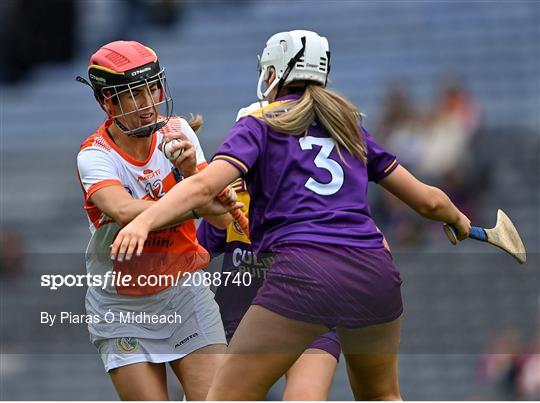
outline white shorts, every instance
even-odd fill
[[[112,369],[131,364],[141,362],[163,363],[180,359],[193,352],[203,347],[215,344],[226,344],[226,340],[218,306],[214,299],[214,294],[206,287],[189,287],[185,288],[180,286],[175,290],[170,290],[176,294],[171,300],[171,310],[166,310],[169,315],[172,311],[182,318],[180,323],[174,324],[173,332],[151,331],[143,325],[136,327],[132,324],[129,337],[123,329],[121,337],[103,337],[91,333],[91,340],[100,354],[107,372]],[[111,331],[119,330],[118,324],[111,324]]]

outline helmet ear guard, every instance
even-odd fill
[[[282,32],[274,35],[267,41],[266,46],[259,58],[259,78],[257,86],[257,96],[261,100],[267,97],[272,90],[278,85],[278,89],[294,81],[312,81],[326,86],[330,67],[330,53],[327,39],[311,31],[297,30],[288,32]],[[270,66],[276,70],[276,78],[266,90],[262,92],[262,83],[268,79]]]
[[[260,101],[261,100],[265,99],[272,90],[278,83],[283,73],[283,70],[279,71],[278,72],[277,67],[284,64],[285,54],[284,48],[281,43],[275,45],[266,47],[263,51],[263,56],[258,56],[259,62],[259,78],[257,86],[257,95]],[[270,77],[270,67],[273,67],[276,71],[276,77],[273,83],[263,92],[262,87],[263,83]]]

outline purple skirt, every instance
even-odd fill
[[[266,308],[291,319],[326,325],[330,328],[337,326],[353,328],[389,322],[399,317],[403,310],[400,288],[402,281],[398,272],[394,266],[391,255],[386,249],[364,249],[349,246],[295,242],[276,244],[271,251],[275,254],[273,262],[267,273],[267,277],[252,303]]]

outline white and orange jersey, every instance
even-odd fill
[[[130,296],[141,296],[154,294],[168,287],[167,284],[139,287],[135,278],[142,275],[176,275],[180,272],[190,272],[206,267],[209,260],[208,252],[197,243],[195,222],[191,220],[182,224],[161,230],[150,232],[141,257],[137,257],[128,262],[113,262],[109,257],[109,247],[121,227],[88,200],[98,190],[108,186],[121,185],[136,199],[157,200],[167,193],[183,177],[158,148],[166,132],[182,131],[190,138],[196,150],[197,167],[202,170],[207,164],[197,137],[187,122],[179,117],[173,117],[162,129],[152,135],[152,143],[149,155],[145,161],[135,160],[120,149],[109,136],[106,129],[111,121],[106,122],[82,144],[77,158],[78,172],[84,195],[84,207],[88,215],[91,237],[86,253],[87,271],[92,275],[97,274],[104,275],[108,270],[131,275],[134,280],[129,286],[116,285],[107,287],[104,291],[114,294]]]

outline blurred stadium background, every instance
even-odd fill
[[[0,255],[0,400],[95,400],[117,398],[83,326],[49,328],[39,323],[39,310],[84,312],[84,289],[47,290],[38,285],[42,273],[85,273],[83,252],[90,239],[74,162],[80,144],[105,117],[87,88],[73,81],[76,75],[85,75],[89,55],[104,43],[118,39],[136,39],[155,49],[167,71],[177,114],[202,113],[206,122],[200,137],[208,159],[232,125],[237,109],[256,100],[256,56],[270,35],[281,30],[310,29],[328,37],[332,52],[331,87],[351,98],[367,115],[364,124],[420,178],[443,187],[479,226],[494,226],[497,208],[505,209],[520,231],[529,254],[524,268],[496,249],[469,240],[454,248],[447,243],[439,225],[424,222],[373,187],[373,213],[389,240],[404,281],[405,319],[400,367],[402,394],[406,400],[540,399],[540,276],[538,256],[540,239],[539,144],[540,122],[540,2],[534,1],[290,1],[56,0],[5,0],[0,3],[0,37],[3,49],[0,61],[1,198]],[[330,394],[332,400],[352,400],[342,361]],[[268,397],[279,399],[279,384]],[[173,384],[171,398],[180,396]]]

